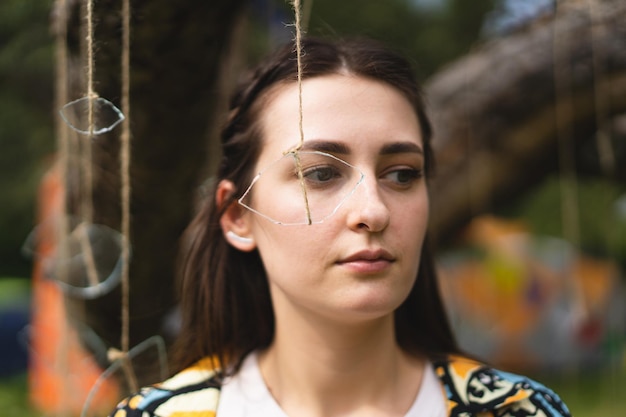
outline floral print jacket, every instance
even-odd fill
[[[453,417],[571,417],[569,410],[556,394],[544,386],[526,377],[500,371],[463,357],[452,357],[448,360],[436,362],[433,365],[441,383],[442,389],[447,399],[448,415]],[[120,402],[110,417],[215,417],[220,395],[220,386],[210,369],[208,360],[202,360],[162,383],[140,389],[139,393]]]

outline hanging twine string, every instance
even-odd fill
[[[298,98],[298,122],[300,141],[296,150],[299,150],[302,146],[304,141],[303,120],[303,109],[302,86],[302,61],[301,63],[302,49],[301,12],[301,0],[293,0],[293,5],[295,17],[295,40],[297,63],[297,76]]]
[[[57,0],[55,6],[55,11],[57,15],[55,21],[55,46],[56,78],[55,82],[56,86],[56,108],[60,110],[68,101],[69,96],[67,83],[68,75],[67,67],[68,63],[67,36],[67,5],[66,0]],[[62,184],[66,186],[69,155],[69,144],[68,127],[66,123],[58,122],[56,126],[57,147],[59,151],[59,172]],[[64,217],[67,211],[66,199],[64,197],[62,207],[62,217]]]
[[[67,0],[57,0],[55,6],[56,17],[55,22],[55,46],[56,78],[55,82],[56,96],[56,108],[58,109],[68,102],[69,95],[68,88],[68,73],[67,22]],[[66,194],[69,160],[70,147],[69,142],[69,128],[66,123],[59,121],[56,124],[56,131],[58,155],[59,160],[58,165],[59,175],[62,186],[63,192],[59,230],[57,238],[59,245],[59,250],[61,259],[67,259],[67,240],[69,227],[67,219],[67,201]],[[66,273],[65,263],[61,262],[56,272],[61,277],[65,277]]]
[[[121,111],[126,116],[122,124],[120,159],[121,195],[121,229],[123,237],[121,251],[122,260],[121,283],[122,294],[121,307],[122,324],[121,329],[121,347],[124,372],[132,392],[137,392],[138,388],[137,380],[128,357],[130,325],[129,297],[130,289],[129,277],[130,249],[130,197],[131,193],[130,178],[130,158],[131,154],[130,141],[131,137],[130,126],[130,0],[122,0],[122,36],[121,77],[122,81],[121,94]]]
[[[301,60],[302,52],[301,13],[301,0],[293,0],[293,6],[295,18],[295,40],[297,63],[297,76],[298,98],[298,117],[299,139],[299,144],[288,152],[293,154],[295,161],[299,180],[305,205],[307,223],[312,225],[312,220],[306,187],[305,184],[301,162],[298,152],[304,144],[303,117],[302,81],[302,65]]]
[[[607,92],[608,80],[606,76],[606,70],[603,64],[605,57],[601,46],[602,36],[606,35],[605,30],[600,22],[602,17],[597,0],[588,0],[587,3],[590,19],[591,33],[591,49],[593,70],[594,104],[595,108],[596,134],[595,140],[601,169],[604,175],[610,178],[614,175],[616,168],[616,162],[613,147],[611,141],[611,132],[609,110],[610,112],[610,104]],[[614,233],[612,220],[610,216],[603,217],[602,227],[604,231],[606,249],[610,251],[611,243],[611,238]]]
[[[558,144],[561,197],[562,225],[564,237],[578,249],[580,241],[577,180],[575,170],[575,162],[572,148],[570,144],[572,137],[571,123],[573,122],[574,114],[569,63],[567,56],[569,49],[567,40],[565,22],[561,22],[559,3],[557,1],[553,27],[553,64],[556,104],[556,132]],[[573,279],[569,279],[569,286],[577,317],[581,319],[586,317],[587,313],[584,304],[584,295],[581,286]]]
[[[570,71],[567,58],[568,46],[565,33],[565,21],[561,22],[560,15],[557,2],[557,12],[555,16],[553,40],[554,44],[554,66],[553,64],[556,102],[556,119],[557,137],[559,145],[559,159],[561,183],[563,222],[563,232],[566,238],[575,244],[579,243],[579,233],[578,226],[579,222],[576,183],[574,152],[569,144],[572,137],[571,123],[574,116]]]
[[[89,134],[90,140],[93,136],[94,126],[94,111],[93,100],[97,97],[93,89],[94,61],[93,23],[93,0],[87,0],[87,33],[86,37],[87,41],[87,86],[88,110],[88,118]]]
[[[604,69],[602,65],[603,56],[600,51],[602,49],[595,46],[599,45],[600,38],[599,32],[603,27],[597,23],[600,19],[598,8],[597,0],[588,0],[588,5],[591,24],[591,43],[594,79],[594,99],[597,131],[596,142],[601,167],[605,175],[610,176],[614,173],[616,164],[611,142],[610,132],[607,128],[608,112],[608,101],[604,89]]]
[[[87,225],[93,222],[93,203],[92,199],[93,189],[92,152],[91,144],[93,136],[95,122],[94,107],[94,100],[98,97],[93,88],[94,68],[93,14],[93,0],[86,0],[86,28],[87,80],[88,118],[89,140],[82,144],[83,156],[82,160],[83,182],[83,195],[81,209],[83,223],[77,228],[75,232],[80,243],[81,249],[86,265],[88,283],[92,286],[97,286],[99,281],[95,261],[88,234]]]
[[[130,211],[130,134],[129,119],[130,107],[129,103],[130,31],[130,7],[129,0],[124,0],[122,6],[122,85],[122,112],[125,116],[122,127],[120,156],[122,215],[122,233],[123,237],[121,245],[122,269],[121,283],[122,287],[122,310],[121,351],[113,348],[109,352],[109,360],[122,360],[122,368],[131,391],[136,392],[139,387],[128,356],[129,346],[129,249]],[[76,229],[87,268],[89,284],[98,285],[98,279],[94,256],[89,239],[87,225],[92,222],[93,214],[92,191],[92,159],[91,144],[95,129],[95,110],[94,103],[98,96],[94,89],[94,71],[93,0],[85,0],[86,16],[87,88],[88,108],[88,140],[84,147],[83,171],[84,177],[83,222]]]
[[[94,107],[94,100],[98,97],[93,88],[94,80],[94,60],[93,19],[93,0],[85,0],[86,14],[86,61],[87,69],[86,73],[87,79],[87,91],[86,95],[88,99],[88,136],[89,140],[84,147],[85,152],[85,156],[83,161],[84,175],[85,198],[83,200],[83,217],[86,222],[91,222],[93,215],[92,192],[92,163],[91,140],[93,136],[95,122]]]
[[[77,226],[73,233],[79,240],[83,257],[86,264],[87,278],[90,286],[95,286],[99,284],[99,281],[97,269],[95,262],[95,258],[89,237],[89,222],[85,220]]]

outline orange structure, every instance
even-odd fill
[[[30,336],[29,390],[33,405],[47,415],[60,416],[79,416],[91,390],[102,371],[91,356],[81,345],[76,330],[69,325],[64,303],[64,295],[54,280],[46,276],[46,266],[53,258],[58,247],[58,228],[54,225],[59,223],[63,212],[64,191],[58,170],[53,167],[44,177],[39,192],[39,207],[38,220],[39,226],[37,230],[33,276],[32,321]],[[104,415],[112,409],[118,397],[118,388],[114,382],[107,380],[100,387],[91,402],[89,415]]]

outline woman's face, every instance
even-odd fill
[[[415,281],[428,219],[428,199],[426,183],[422,175],[425,165],[422,140],[417,117],[411,105],[399,91],[384,83],[353,75],[328,75],[305,80],[302,85],[304,142],[302,151],[324,151],[350,164],[335,163],[335,171],[318,170],[303,159],[304,181],[314,182],[307,197],[315,215],[325,219],[320,224],[280,225],[246,209],[242,219],[255,243],[266,269],[276,314],[313,314],[335,320],[350,321],[376,318],[391,314],[406,298]],[[273,167],[252,189],[250,197],[258,211],[283,219],[306,218],[301,209],[306,205],[300,190],[296,198],[286,184],[288,180],[300,184],[293,168],[288,172],[273,163],[300,142],[297,84],[279,86],[270,96],[260,115],[264,144],[256,166],[256,172]],[[341,202],[335,213],[325,207]],[[345,181],[347,185],[325,185]],[[316,193],[320,186],[324,193]]]

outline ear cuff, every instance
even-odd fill
[[[232,231],[227,231],[226,234],[228,237],[240,243],[245,244],[251,244],[255,241],[251,238],[245,237],[239,235]]]

